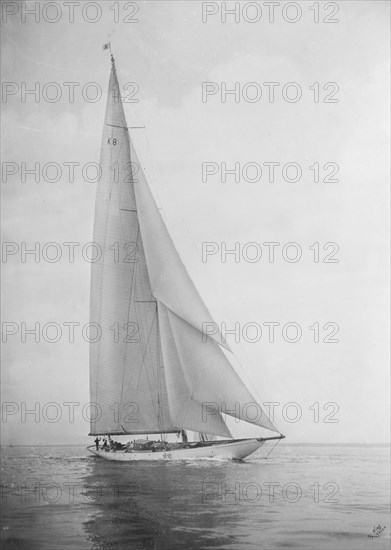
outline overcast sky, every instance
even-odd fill
[[[138,12],[132,15],[132,3],[100,2],[101,20],[93,24],[96,8],[82,14],[81,6],[74,2],[74,22],[70,22],[69,9],[60,2],[51,3],[65,10],[57,18],[55,8],[40,9],[40,17],[22,14],[22,3],[5,2],[9,16],[3,15],[2,57],[3,95],[3,160],[15,176],[2,176],[3,241],[17,243],[3,265],[3,322],[14,323],[15,332],[3,345],[3,400],[9,404],[3,435],[5,443],[76,443],[86,441],[89,425],[82,417],[82,407],[89,402],[88,347],[80,331],[89,319],[90,266],[79,250],[91,240],[96,184],[83,179],[81,165],[98,161],[110,66],[109,55],[101,46],[110,40],[122,83],[138,83],[137,103],[124,103],[128,124],[147,127],[130,132],[145,163],[171,233],[187,267],[217,323],[257,323],[265,329],[260,340],[251,344],[252,332],[237,344],[232,336],[226,337],[263,401],[276,402],[276,423],[292,442],[384,442],[388,440],[389,396],[387,219],[388,199],[388,2],[361,1],[320,4],[319,24],[308,1],[284,12],[277,6],[272,24],[266,6],[258,2],[263,14],[255,23],[256,7],[222,20],[223,4],[209,3],[210,16],[203,23],[201,2],[154,1],[138,3]],[[278,168],[274,182],[269,182],[266,169],[258,182],[237,181],[230,175],[224,184],[218,174],[202,182],[202,162],[235,163],[296,162],[304,173],[298,182],[286,182]],[[31,335],[21,342],[21,323],[29,327],[54,321],[65,329],[58,343],[47,343],[41,331],[38,344]],[[246,255],[236,264],[232,255],[221,261],[222,241],[230,248],[255,241],[262,247],[262,259],[251,263]],[[38,264],[30,254],[24,263],[21,251],[23,241],[29,247],[58,242],[64,255],[57,263],[50,263],[41,252]],[[63,169],[62,179],[51,183],[52,172],[21,180],[22,163],[30,168],[35,164],[58,163]],[[294,321],[302,330],[302,338],[294,344],[283,339],[280,327]],[[303,256],[296,262],[287,262],[280,251],[289,241],[300,244]],[[58,402],[63,416],[57,424],[45,420],[49,402]],[[289,81],[297,84],[286,93],[300,89],[303,95],[296,103],[283,98],[281,90]],[[222,81],[231,90],[237,82],[242,93],[237,103],[231,95],[221,102]],[[216,242],[219,252],[202,262],[202,242]],[[326,263],[323,244],[337,243],[336,263]],[[30,414],[23,423],[22,402],[31,409],[37,401],[40,414],[38,423]],[[322,169],[326,162],[338,165],[337,184],[322,181],[334,168]],[[216,93],[202,102],[202,82],[215,82]],[[266,322],[278,322],[274,344],[268,341]],[[279,242],[274,263],[269,262],[266,242]],[[78,242],[73,263],[69,263],[65,242]],[[73,183],[63,163],[79,162]],[[80,323],[70,344],[65,322]],[[277,82],[274,102],[269,101],[266,82]],[[257,82],[263,93],[259,101],[250,101],[257,88],[244,86]],[[299,405],[302,417],[292,423],[282,416],[283,407],[292,419]],[[338,324],[337,343],[322,342]],[[38,98],[23,95],[23,88],[32,89],[39,82]],[[75,422],[69,422],[67,402],[75,402]],[[320,262],[314,262],[314,250],[308,247],[320,242]],[[314,323],[320,323],[320,342],[314,342]],[[320,182],[314,182],[314,164],[320,164]],[[69,82],[74,82],[75,101],[69,101]],[[102,99],[92,103],[96,87],[102,89]],[[314,102],[315,83],[319,83],[320,102]],[[319,422],[314,422],[315,404],[319,403]],[[62,96],[57,102],[49,102],[60,89]],[[325,16],[339,21],[323,23]],[[124,23],[127,16],[139,22]],[[325,103],[327,96],[338,102]]]

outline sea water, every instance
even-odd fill
[[[160,462],[117,463],[95,458],[82,446],[30,447],[19,446],[2,448],[2,549],[36,550],[73,549],[137,550],[158,549],[241,549],[377,550],[390,548],[389,495],[389,446],[292,446],[279,444],[268,459],[264,458],[266,446],[244,462]]]

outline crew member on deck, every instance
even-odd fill
[[[188,438],[185,430],[181,430],[182,440],[183,443],[186,444],[188,443]]]
[[[96,437],[96,439],[94,441],[96,446],[96,450],[99,450],[99,446],[100,438]]]

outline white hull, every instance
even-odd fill
[[[208,446],[204,446],[192,448],[187,448],[165,451],[151,452],[147,451],[137,452],[112,451],[96,450],[95,445],[87,448],[93,454],[104,459],[113,461],[134,462],[132,461],[185,460],[214,459],[223,460],[241,460],[258,450],[264,444],[264,440],[254,439],[248,439],[244,440],[239,440],[226,443],[219,443]]]

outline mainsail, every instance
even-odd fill
[[[228,348],[217,334],[204,341],[202,333],[203,323],[214,322],[185,268],[165,225],[129,136],[113,57],[101,150],[101,176],[97,191],[94,228],[94,241],[102,254],[99,260],[92,264],[91,287],[91,320],[99,331],[97,341],[90,346],[90,396],[96,408],[91,420],[91,434],[161,433],[176,432],[184,429],[226,437],[231,435],[223,419],[222,413],[279,432],[259,406],[251,393],[236,372],[222,347]],[[254,407],[258,407],[258,414],[254,415]]]
[[[151,291],[140,232],[131,171],[130,145],[114,61],[112,66],[101,149],[101,176],[97,191],[94,228],[94,241],[102,253],[101,260],[92,264],[91,285],[91,322],[97,324],[101,331],[97,342],[90,345],[90,394],[96,410],[91,421],[91,434],[167,432],[177,430],[170,418],[161,351],[156,301]]]

